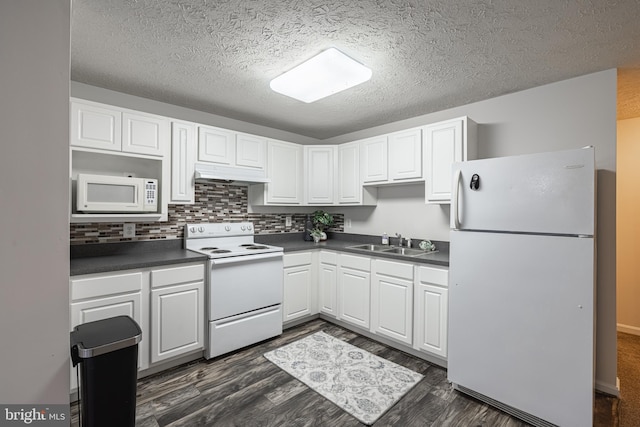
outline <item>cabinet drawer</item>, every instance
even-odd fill
[[[421,283],[422,282],[430,283],[445,287],[448,287],[448,269],[443,269],[428,267],[418,267],[418,277]]]
[[[71,279],[71,300],[78,300],[130,292],[140,291],[142,288],[142,272],[123,274],[77,279]]]
[[[337,265],[338,258],[337,253],[333,252],[321,251],[320,256],[320,263],[323,263],[333,265]]]
[[[374,262],[374,266],[376,273],[411,280],[413,280],[413,275],[414,265],[412,264],[403,263],[376,259]]]
[[[198,264],[196,265],[191,265],[161,269],[151,271],[151,287],[155,288],[163,286],[202,281],[204,280],[204,268],[203,264]]]
[[[307,265],[312,263],[312,256],[311,252],[302,252],[304,253],[285,254],[283,258],[284,267],[291,267],[303,265]]]
[[[370,271],[370,258],[350,255],[340,254],[340,266],[364,271]]]

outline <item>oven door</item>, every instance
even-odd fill
[[[210,261],[211,265],[209,281],[209,320],[212,321],[282,303],[283,293],[283,252],[277,252],[215,259]]]

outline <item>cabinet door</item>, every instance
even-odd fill
[[[195,183],[194,176],[196,156],[196,128],[193,124],[177,122],[172,122],[172,129],[171,171],[171,202],[180,203],[194,203],[194,187]]]
[[[448,290],[442,287],[434,286],[423,283],[419,283],[416,287],[415,296],[415,338],[414,345],[416,349],[429,352],[445,358],[447,357],[447,327],[448,305]]]
[[[388,177],[388,152],[387,150],[388,144],[386,135],[361,141],[361,165],[362,181],[366,183],[371,182],[378,182],[387,181]]]
[[[340,145],[338,149],[338,203],[343,204],[360,204],[362,201],[362,185],[360,181],[360,166],[359,145],[355,143]]]
[[[130,113],[126,111],[123,115],[123,126],[122,151],[132,153],[161,156],[165,156],[169,141],[169,121],[162,117]]]
[[[463,124],[462,120],[453,120],[424,127],[426,141],[425,146],[425,189],[427,202],[446,203],[450,203],[452,179],[451,174],[451,166],[454,161],[463,161]]]
[[[255,169],[264,170],[266,161],[265,157],[266,143],[266,139],[251,135],[243,134],[238,134],[236,138],[235,165],[243,167],[247,167]]]
[[[120,111],[106,106],[99,106],[91,104],[85,104],[77,102],[71,102],[71,126],[70,145],[102,149],[116,151],[121,151],[122,147],[121,131],[122,123],[122,115]]]
[[[306,176],[304,181],[306,190],[305,199],[308,204],[329,205],[334,203],[334,177],[335,147],[331,146],[305,146],[304,151]]]
[[[370,273],[363,271],[340,266],[338,271],[339,301],[338,305],[339,313],[339,319],[367,329],[370,327]]]
[[[227,130],[217,128],[200,126],[199,128],[198,143],[198,160],[232,166],[235,162],[235,133]]]
[[[268,140],[267,165],[267,173],[272,182],[266,183],[266,200],[268,204],[301,204],[303,199],[302,172],[303,151],[301,146],[297,144]]]
[[[389,161],[389,179],[393,181],[399,180],[414,179],[422,178],[422,146],[421,129],[414,129],[406,131],[400,132],[389,135],[388,139]]]
[[[85,323],[123,315],[129,316],[133,319],[141,326],[141,292],[137,292],[128,294],[99,298],[76,302],[70,304],[70,329],[72,330],[77,326]],[[78,387],[75,368],[71,368],[70,376],[71,381],[70,388],[72,391]],[[147,368],[147,362],[143,356],[143,352],[139,350],[138,365],[139,370]]]
[[[338,314],[337,309],[337,267],[338,266],[321,262],[319,266],[319,272],[318,276],[319,280],[319,308],[321,313],[329,315],[336,318]]]
[[[151,363],[157,362],[204,348],[204,329],[205,325],[204,310],[204,281],[182,285],[151,289]]]
[[[303,266],[290,267],[284,268],[284,287],[283,304],[284,308],[283,315],[283,321],[285,322],[309,315],[313,314],[313,306],[312,291],[313,287],[312,280],[311,265],[301,265]]]
[[[372,304],[371,308],[372,318],[372,332],[394,339],[407,344],[411,345],[413,340],[413,265],[375,260],[372,277]],[[394,274],[396,270],[406,270],[406,277],[398,277]],[[388,272],[383,268],[378,268],[378,264],[392,265]]]

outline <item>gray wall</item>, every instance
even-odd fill
[[[0,249],[0,337],[2,344],[0,355],[0,403],[5,404],[69,404],[69,258],[68,237],[69,183],[68,125],[70,10],[70,0],[3,0],[0,4],[0,122],[3,154],[0,158],[0,195],[4,228]]]
[[[616,94],[617,71],[612,69],[511,94],[327,140],[325,143],[341,143],[466,115],[479,123],[479,158],[486,158],[576,148],[591,145],[595,147],[598,174],[597,233],[597,295],[597,382],[600,388],[609,392],[615,392],[617,367],[616,342]],[[423,186],[407,187],[393,187],[379,191],[379,202],[375,209],[362,207],[341,209],[345,216],[345,221],[352,219],[352,228],[345,228],[346,232],[373,234],[401,232],[404,236],[428,236],[436,240],[448,240],[448,207],[424,206]]]

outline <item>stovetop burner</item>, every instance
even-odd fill
[[[192,250],[205,255],[210,259],[237,257],[244,257],[267,253],[282,252],[282,248],[271,246],[267,244],[254,242],[254,231],[253,224],[249,222],[241,223],[205,223],[185,224],[184,244],[186,249]]]

